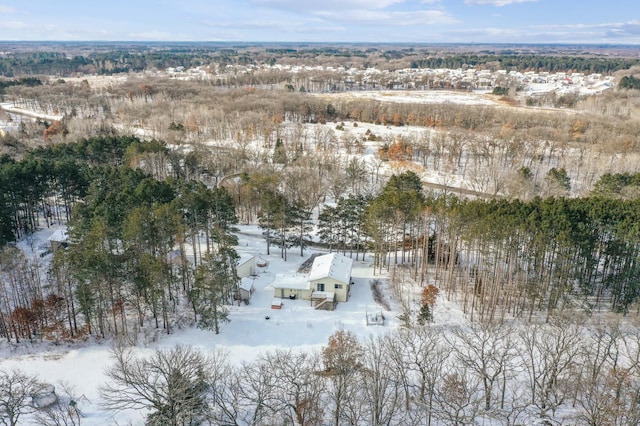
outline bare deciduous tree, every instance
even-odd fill
[[[36,408],[32,402],[32,395],[36,394],[45,386],[35,377],[28,375],[20,370],[13,370],[11,371],[0,371],[0,424],[7,426],[14,426],[19,424],[19,420],[21,416],[34,412]]]
[[[279,349],[260,358],[268,366],[273,375],[277,378],[271,391],[279,409],[276,415],[280,418],[285,417],[290,424],[307,425],[317,425],[322,423],[324,411],[320,404],[321,398],[326,386],[324,380],[317,370],[320,360],[316,353],[296,352],[289,349]]]
[[[363,348],[354,334],[347,331],[340,330],[330,336],[328,344],[322,351],[322,360],[325,368],[324,375],[329,379],[329,383],[326,394],[329,402],[333,408],[333,417],[332,421],[335,426],[339,426],[345,419],[348,414],[354,414],[352,409],[350,413],[346,406],[351,398],[352,391],[356,389],[355,379],[362,369]]]
[[[569,398],[574,394],[574,390],[577,385],[579,361],[579,355],[582,350],[582,337],[577,323],[560,318],[554,318],[553,322],[545,325],[533,324],[523,329],[520,333],[520,339],[524,349],[521,354],[522,361],[528,374],[528,384],[531,394],[531,405],[537,408],[537,415],[541,418],[548,418],[556,415],[556,410]]]
[[[483,400],[480,390],[480,383],[466,369],[450,366],[437,384],[435,396],[435,407],[434,412],[435,416],[445,424],[460,425],[472,424],[478,413]]]
[[[511,362],[515,356],[515,345],[511,335],[512,331],[510,327],[506,325],[475,323],[468,329],[456,329],[453,334],[454,341],[449,342],[456,358],[456,364],[461,365],[477,377],[481,384],[484,397],[484,411],[488,412],[498,406],[503,409],[505,396],[506,378],[511,376]]]
[[[406,395],[403,391],[403,381],[396,369],[392,360],[387,355],[393,340],[386,338],[369,339],[364,347],[363,370],[360,379],[362,386],[358,386],[363,396],[363,400],[353,402],[363,406],[366,424],[378,426],[393,424],[404,424],[405,400]]]
[[[254,425],[270,423],[270,416],[279,412],[280,406],[279,401],[275,399],[272,391],[276,383],[277,379],[270,368],[270,366],[262,360],[258,360],[253,362],[243,363],[237,374],[238,383],[235,389],[238,396],[241,410],[244,414],[243,419],[244,423]]]
[[[132,349],[115,346],[113,352],[114,363],[105,370],[108,382],[99,389],[104,402],[103,407],[108,410],[119,411],[129,409],[148,409],[147,424],[179,426],[213,417],[211,401],[216,401],[219,390],[217,386],[222,380],[227,370],[225,361],[219,352],[208,355],[186,346],[177,346],[168,350],[158,349],[149,357],[136,356]]]

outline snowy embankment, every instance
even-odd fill
[[[61,120],[63,117],[63,115],[55,114],[48,114],[31,110],[25,109],[18,107],[13,103],[0,103],[0,109],[1,109],[11,114],[15,114],[28,117],[37,119],[41,119],[53,121]]]

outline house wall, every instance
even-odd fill
[[[255,258],[252,258],[242,264],[238,265],[236,269],[237,275],[240,278],[245,278],[256,274],[256,265]]]
[[[50,248],[52,252],[55,252],[60,249],[66,248],[67,244],[65,242],[55,241],[50,241]]]
[[[297,289],[283,288],[275,287],[274,292],[274,297],[285,299],[287,299],[294,295],[296,299],[309,300],[311,299],[311,291],[303,289]]]
[[[324,278],[309,282],[313,291],[318,291],[318,284],[322,283],[326,284],[325,285],[324,291],[330,292],[334,292],[336,297],[336,302],[345,302],[348,300],[349,284],[329,277]],[[336,288],[336,285],[341,286],[341,288]]]
[[[251,296],[251,292],[241,288],[240,290],[239,288],[239,295],[241,300],[250,300]]]

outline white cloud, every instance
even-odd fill
[[[129,33],[128,36],[133,40],[156,41],[188,41],[192,39],[184,34],[173,34],[168,32],[160,31],[147,31],[149,32]]]
[[[294,12],[304,15],[311,19],[318,18],[332,25],[337,22],[347,25],[357,25],[361,24],[376,25],[383,25],[393,27],[403,27],[414,25],[454,24],[459,22],[440,7],[429,9],[425,8],[414,10],[398,10],[391,7],[406,2],[406,0],[310,0],[306,1],[294,0],[252,0],[252,4],[264,7],[287,12]],[[437,3],[441,0],[421,0],[422,4],[432,4]]]
[[[473,28],[458,30],[447,31],[446,34],[458,40],[471,41],[487,41],[493,38],[497,37],[501,38],[512,39],[521,35],[518,31],[511,29],[486,27],[488,28]]]
[[[636,37],[640,36],[640,21],[635,20],[624,22],[620,22],[593,24],[577,24],[555,25],[543,25],[531,27],[534,29],[550,32],[565,33],[576,33],[589,34],[606,38],[619,38]]]
[[[624,37],[629,36],[636,37],[640,35],[640,21],[636,20],[632,20],[625,23],[615,25],[611,27],[607,33],[608,36],[615,37]]]
[[[403,27],[401,26],[422,25],[447,24],[453,24],[458,22],[455,18],[443,11],[437,10],[397,11],[386,11],[358,10],[356,13],[346,16],[342,13],[335,11],[318,12],[317,15],[328,20],[356,24],[371,24]]]
[[[0,29],[24,29],[28,27],[26,23],[18,21],[3,21],[5,22],[0,21]]]
[[[16,9],[14,9],[14,8],[2,5],[0,5],[0,15],[5,14],[12,14],[17,13]]]
[[[251,3],[255,5],[292,11],[305,12],[312,12],[333,10],[338,11],[350,11],[362,9],[383,9],[396,4],[404,3],[405,0],[309,0],[305,1],[295,0],[252,0]]]
[[[604,42],[615,43],[640,43],[640,21],[635,20],[622,23],[578,24],[554,25],[541,25],[518,28],[498,28],[494,27],[480,28],[474,28],[446,31],[442,33],[446,38],[457,40],[461,42],[503,42],[507,40],[515,43],[536,42],[571,43],[600,43]]]
[[[498,7],[500,7],[516,3],[535,2],[539,0],[465,0],[464,4],[471,5],[492,5]]]

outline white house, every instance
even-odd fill
[[[335,253],[331,253],[326,255],[316,257],[311,268],[308,279],[312,293],[325,292],[330,292],[335,293],[335,302],[345,302],[348,300],[351,280],[351,274],[353,262],[351,258]]]
[[[336,253],[329,253],[315,258],[308,276],[298,274],[290,275],[278,274],[274,281],[274,297],[282,299],[288,298],[295,299],[311,300],[316,309],[325,309],[332,310],[337,302],[344,302],[348,301],[351,279],[352,259]]]

